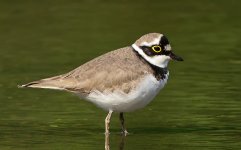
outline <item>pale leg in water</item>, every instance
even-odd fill
[[[112,110],[109,110],[109,112],[107,116],[106,115],[105,124],[105,134],[109,134],[110,132],[109,133],[110,122],[111,116],[113,112]]]

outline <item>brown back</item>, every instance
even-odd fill
[[[54,87],[64,89],[69,91],[76,92],[83,95],[90,93],[90,91],[94,90],[103,91],[113,91],[117,89],[117,88],[121,90],[126,93],[127,93],[138,84],[139,81],[143,78],[145,74],[153,73],[153,71],[150,67],[144,60],[140,59],[137,55],[133,50],[132,47],[125,47],[110,52],[100,56],[84,64],[70,72],[62,75],[53,77],[30,83],[29,82],[30,88],[32,84],[34,88],[35,87]]]

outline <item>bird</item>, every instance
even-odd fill
[[[167,82],[169,74],[167,67],[170,60],[183,61],[183,58],[173,53],[172,48],[166,36],[160,33],[149,33],[142,36],[134,42],[134,44],[108,52],[89,61],[81,65],[75,69],[67,73],[35,81],[18,86],[22,88],[26,87],[50,89],[66,91],[76,94],[81,98],[92,103],[106,111],[108,113],[105,119],[105,134],[109,134],[110,120],[113,112],[119,114],[119,118],[121,125],[121,130],[124,135],[128,134],[125,124],[124,113],[134,111],[143,108],[152,101],[159,92],[165,85]]]

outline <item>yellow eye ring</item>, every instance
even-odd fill
[[[162,48],[160,46],[156,45],[157,46],[152,46],[152,50],[157,53],[161,52],[162,50]]]

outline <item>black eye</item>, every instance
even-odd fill
[[[154,46],[152,46],[152,50],[157,53],[161,52],[162,50],[162,48],[158,45]]]

